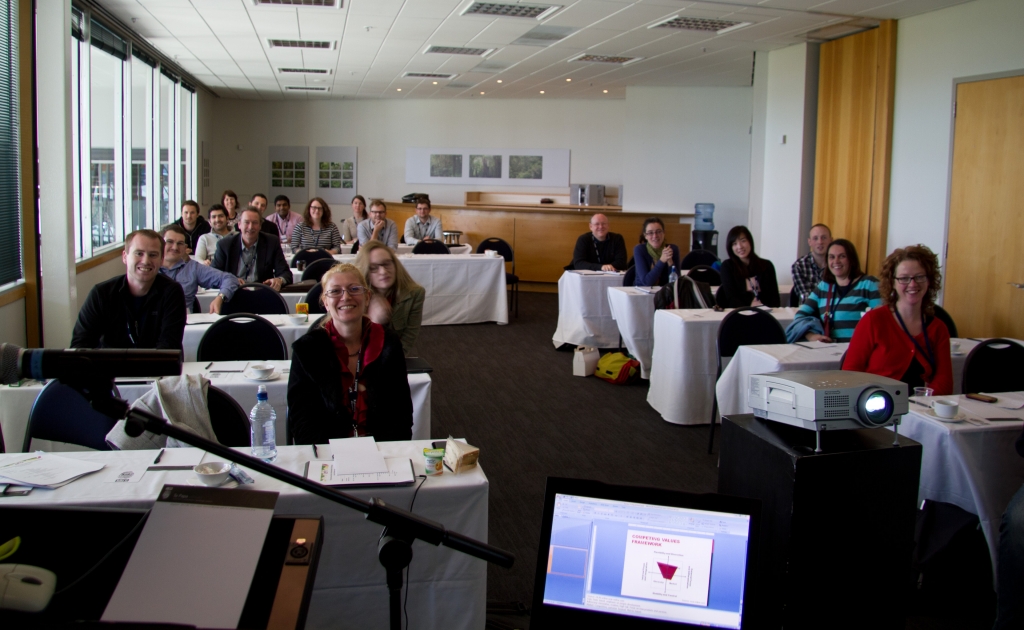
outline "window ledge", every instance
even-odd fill
[[[118,258],[123,251],[123,245],[114,248],[106,252],[81,261],[76,263],[76,274],[91,269],[116,258]]]
[[[19,280],[0,287],[0,307],[6,306],[26,297],[27,290],[24,280]]]

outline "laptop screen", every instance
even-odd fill
[[[718,497],[644,489],[643,503],[623,500],[622,487],[595,484],[597,492],[554,492],[544,518],[542,540],[547,546],[540,554],[536,588],[544,588],[541,603],[545,608],[558,607],[592,613],[622,615],[665,623],[726,628],[743,628],[744,602],[753,527],[751,510],[735,511],[708,508]],[[685,506],[687,497],[693,498],[694,507]]]

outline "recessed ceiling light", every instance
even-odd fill
[[[403,90],[401,88],[397,88],[397,91],[400,92]]]
[[[484,95],[486,93],[482,91],[481,90],[480,95]]]
[[[603,90],[603,93],[607,94],[608,92],[608,90]]]
[[[439,83],[436,81],[431,82],[434,84],[432,85],[436,85]]]
[[[498,79],[497,82],[498,83],[500,84],[504,82],[500,79]]]
[[[571,82],[572,79],[571,78],[567,78],[566,80],[567,82]]]
[[[543,90],[542,90],[538,93],[543,94],[546,92]]]

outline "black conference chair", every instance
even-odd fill
[[[713,405],[709,435],[708,452],[712,453],[717,411],[717,393],[714,388],[722,372],[722,358],[734,356],[740,346],[763,344],[786,344],[786,336],[783,328],[776,318],[767,312],[753,307],[747,307],[733,310],[721,322],[718,330],[717,347],[717,368],[716,377],[713,383]]]
[[[789,293],[789,306],[795,308],[801,306],[800,295],[797,291],[796,287],[794,286]]]
[[[212,427],[218,442],[225,446],[234,447],[250,446],[251,436],[248,415],[238,402],[222,390],[210,384],[207,394],[208,398],[207,407],[210,414]]]
[[[304,282],[308,280],[313,280],[319,283],[325,273],[337,263],[333,258],[327,259],[322,259],[314,261],[307,266],[301,275],[300,282]]]
[[[634,286],[636,279],[636,269],[635,265],[629,267],[626,271],[623,280],[622,286],[627,287]]]
[[[350,252],[350,254],[354,255],[358,253],[360,245],[360,243],[357,239],[353,243],[352,248]]]
[[[324,249],[318,249],[314,251],[303,250],[296,253],[293,257],[290,263],[290,268],[297,268],[299,261],[304,261],[308,265],[315,261],[327,259],[333,260],[333,255]]]
[[[973,348],[966,358],[962,378],[962,393],[966,393],[1024,391],[1024,370],[1020,369],[1024,362],[1024,347],[1014,340],[1002,338],[987,339]]]
[[[719,258],[711,252],[706,250],[692,250],[683,257],[680,263],[680,269],[683,270],[691,269],[698,265],[704,265],[711,266],[715,263],[720,262]]]
[[[280,239],[280,232],[277,226],[272,222],[268,220],[264,219],[261,223],[260,230],[262,232]]]
[[[434,240],[434,241],[420,241],[413,247],[412,254],[450,254],[450,250],[443,242]]]
[[[510,289],[511,300],[509,302],[509,309],[512,310],[512,305],[515,304],[515,316],[518,317],[519,290],[519,279],[516,273],[516,267],[513,249],[505,240],[495,237],[490,237],[481,242],[476,249],[477,253],[482,253],[488,249],[496,251],[504,259],[506,263],[512,263],[512,268],[511,273],[506,272],[506,284]]]
[[[288,304],[280,294],[268,286],[256,283],[245,283],[234,294],[231,299],[223,304],[221,310],[221,315],[227,315],[239,313],[274,314],[289,314],[290,310]]]
[[[31,453],[32,438],[64,442],[86,447],[96,450],[111,450],[105,441],[105,436],[114,426],[116,421],[99,412],[95,411],[85,397],[75,389],[56,380],[47,384],[33,403],[29,416],[22,451]]]
[[[938,305],[934,305],[934,316],[945,324],[951,338],[955,338],[959,337],[956,325],[954,321],[947,311]]]
[[[288,351],[286,342],[276,326],[264,318],[252,313],[235,313],[221,318],[209,327],[200,340],[197,350],[197,361],[262,360],[286,360]]]
[[[721,276],[718,271],[707,265],[702,264],[691,267],[687,275],[691,278],[705,283],[711,286],[718,286],[722,285]]]
[[[322,284],[318,283],[309,290],[304,299],[304,303],[308,304],[309,313],[311,314],[318,313],[320,314],[327,313],[320,299],[322,294]]]

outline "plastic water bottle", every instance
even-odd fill
[[[679,277],[676,268],[674,264],[670,269],[669,280],[669,285],[675,284]]]
[[[273,407],[269,404],[265,385],[259,385],[257,395],[257,403],[250,412],[251,435],[251,452],[253,456],[268,462],[273,462],[277,458],[276,437],[276,413]]]

